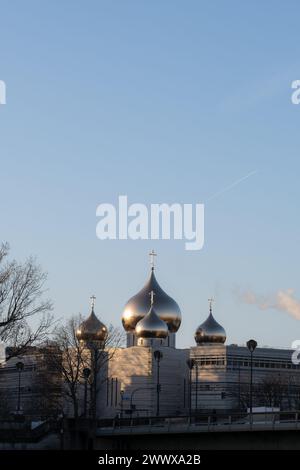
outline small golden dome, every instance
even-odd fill
[[[92,309],[90,314],[88,318],[84,321],[80,325],[76,332],[76,336],[79,341],[89,342],[96,341],[100,341],[102,342],[106,340],[107,336],[107,329],[105,325],[99,320],[95,314],[94,309],[94,300],[92,303]]]
[[[226,340],[226,334],[225,330],[214,318],[212,314],[212,310],[211,299],[210,302],[210,312],[208,317],[197,329],[195,333],[195,340],[198,346],[204,343],[220,343],[224,344]]]
[[[167,324],[162,320],[158,316],[155,311],[153,307],[153,291],[152,296],[151,306],[149,311],[144,318],[141,319],[137,324],[135,329],[135,333],[138,338],[166,338],[169,332]]]

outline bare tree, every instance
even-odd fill
[[[85,344],[79,341],[76,336],[76,332],[82,320],[81,316],[77,315],[70,318],[66,323],[55,328],[53,335],[52,352],[48,357],[49,365],[56,370],[63,380],[63,394],[67,402],[71,403],[73,415],[76,420],[80,414],[80,404],[82,387],[84,380],[83,370],[88,367],[91,371],[89,382],[91,393],[91,403],[92,413],[95,412],[95,407],[96,399],[100,389],[101,381],[97,380],[99,376],[100,371],[112,357],[117,347],[121,346],[123,339],[123,334],[119,329],[112,326],[109,327],[107,337],[103,345],[103,349],[87,349]]]
[[[56,417],[62,413],[62,382],[55,369],[51,367],[51,363],[48,358],[52,354],[53,350],[52,346],[42,348],[38,348],[36,355],[36,371],[33,378],[32,389],[35,398],[32,407],[32,414],[41,416],[42,417]]]
[[[270,374],[269,376],[264,378],[259,385],[259,392],[261,404],[265,406],[274,407],[281,407],[284,399],[288,397],[288,383],[284,377],[278,374]]]
[[[238,411],[245,411],[250,405],[250,395],[249,384],[247,383],[242,382],[239,382],[231,384],[230,390],[229,392],[232,397],[235,398],[236,403],[236,407]],[[253,388],[253,397],[255,393],[254,387]]]
[[[45,340],[50,328],[52,324],[52,317],[50,313],[53,304],[48,300],[42,300],[43,289],[47,276],[33,258],[29,258],[25,263],[18,263],[14,260],[8,260],[9,248],[8,244],[2,244],[0,247],[0,341],[7,343],[10,347],[11,355],[18,355],[23,353],[27,347],[35,345]],[[35,327],[32,327],[31,320],[34,320]]]
[[[79,318],[73,317],[67,321],[65,325],[61,325],[55,328],[53,335],[52,353],[47,359],[49,367],[56,371],[62,380],[62,393],[67,402],[72,404],[74,418],[78,418],[79,410],[78,391],[80,384],[82,365],[82,360],[84,352],[84,348],[76,338],[76,331],[79,325]]]

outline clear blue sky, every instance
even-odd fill
[[[299,143],[300,107],[291,103],[291,81],[300,78],[299,37],[300,2],[180,1],[78,1],[0,0],[0,79],[7,83],[7,104],[0,107],[0,239],[10,242],[13,255],[21,260],[34,253],[49,275],[49,293],[55,304],[55,316],[64,317],[77,312],[88,313],[89,295],[97,295],[97,312],[105,322],[119,324],[123,303],[143,285],[148,273],[148,251],[153,248],[158,252],[157,277],[164,289],[178,301],[183,313],[183,323],[177,339],[180,346],[192,345],[194,329],[207,316],[207,297],[216,297],[215,316],[227,330],[228,342],[241,343],[254,336],[261,345],[287,346],[300,337],[300,322],[277,310],[262,310],[242,303],[233,292],[236,286],[263,294],[294,287],[296,297],[300,298]],[[130,202],[154,203],[165,202],[206,202],[210,196],[253,171],[257,173],[206,204],[205,246],[201,252],[186,252],[181,241],[99,241],[95,235],[97,204],[116,201],[119,194],[127,194]]]

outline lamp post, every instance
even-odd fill
[[[195,406],[196,416],[198,412],[198,387],[199,375],[198,364],[195,360],[196,376],[196,401]]]
[[[239,360],[238,373],[238,396],[239,410],[241,413],[241,373],[240,362]]]
[[[20,413],[21,409],[21,374],[24,368],[24,363],[20,361],[16,363],[16,368],[18,372],[18,394],[17,409],[17,413]]]
[[[87,385],[88,379],[90,375],[91,371],[89,368],[84,368],[83,371],[84,381],[85,379],[84,386],[84,416],[86,419],[87,413]]]
[[[155,350],[157,351],[154,351],[154,357],[157,363],[157,377],[156,392],[157,390],[156,416],[159,416],[160,410],[160,393],[161,389],[160,380],[160,362],[163,357],[163,355],[159,350]]]
[[[101,347],[101,342],[97,341],[90,341],[89,345],[91,357],[91,371],[92,375],[91,386],[91,416],[93,420],[96,420],[97,414],[97,406],[98,384],[98,375],[100,368],[101,364],[100,363],[102,346]]]
[[[121,404],[121,411],[120,418],[123,419],[123,406],[124,394],[124,390],[122,389],[120,390]]]
[[[189,415],[191,419],[192,405],[192,372],[193,368],[195,365],[195,360],[191,358],[186,361],[187,365],[189,369]]]
[[[250,353],[250,358],[251,356],[250,363],[250,420],[252,424],[252,417],[253,397],[253,354],[257,346],[257,342],[255,340],[251,339],[247,342],[248,351],[249,349]]]

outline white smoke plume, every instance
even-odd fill
[[[238,289],[236,292],[240,300],[246,303],[251,305],[255,305],[262,310],[271,309],[275,309],[279,311],[284,312],[299,320],[300,320],[300,301],[295,298],[293,289],[278,290],[274,295],[266,296],[259,295],[249,290],[242,292]]]

